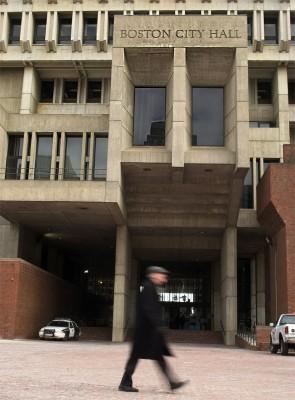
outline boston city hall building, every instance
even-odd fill
[[[0,337],[35,337],[40,327],[54,317],[71,317],[81,325],[85,336],[121,341],[127,338],[133,327],[137,296],[147,265],[161,265],[170,271],[170,282],[158,290],[164,326],[174,340],[218,341],[233,345],[240,331],[257,329],[275,321],[281,312],[295,312],[295,0],[0,0]]]

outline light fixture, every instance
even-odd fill
[[[84,274],[88,274],[89,272],[89,270],[87,269],[83,271]]]

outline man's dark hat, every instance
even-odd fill
[[[148,275],[152,273],[158,273],[168,275],[169,273],[169,271],[162,267],[158,266],[149,266],[146,270],[146,275]]]

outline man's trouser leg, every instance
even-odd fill
[[[158,364],[162,372],[165,376],[169,383],[170,384],[175,381],[175,377],[173,377],[172,373],[163,356],[160,356],[156,361]]]
[[[126,365],[124,374],[121,381],[120,386],[128,386],[132,387],[132,376],[135,370],[136,366],[138,362],[138,358],[135,358],[131,356],[130,357],[128,360]]]

